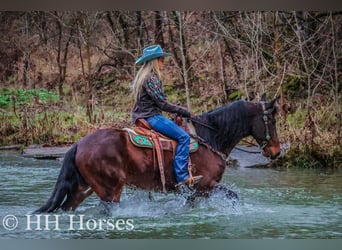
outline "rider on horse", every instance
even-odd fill
[[[132,112],[132,119],[133,123],[136,123],[138,119],[145,119],[152,128],[154,130],[165,135],[178,142],[173,163],[175,177],[177,182],[177,186],[184,184],[191,186],[200,180],[204,176],[193,176],[188,172],[190,138],[189,134],[175,123],[162,115],[162,111],[173,113],[175,113],[184,117],[190,117],[190,112],[182,107],[169,103],[164,95],[161,77],[161,70],[163,70],[164,64],[164,58],[172,55],[169,53],[164,53],[160,45],[153,45],[143,49],[143,55],[136,60],[135,64],[143,64],[136,76],[132,85],[132,92],[135,103]]]

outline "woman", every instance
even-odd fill
[[[184,184],[191,186],[202,178],[202,176],[198,176],[190,177],[188,170],[190,135],[172,121],[162,115],[162,111],[173,113],[176,113],[184,117],[190,117],[190,112],[182,107],[169,103],[164,95],[161,78],[161,72],[164,67],[164,58],[172,55],[169,53],[164,53],[160,45],[153,45],[143,49],[143,55],[136,60],[135,64],[143,64],[136,76],[132,85],[132,92],[135,103],[132,112],[132,119],[134,124],[140,118],[145,119],[155,131],[159,132],[177,141],[177,146],[173,165],[175,177],[177,182],[177,186]]]

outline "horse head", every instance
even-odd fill
[[[277,113],[277,109],[276,104],[279,98],[276,98],[270,102],[266,102],[265,94],[264,96],[263,94],[257,114],[254,116],[252,124],[252,135],[263,150],[263,154],[265,157],[269,157],[274,160],[281,152],[280,145],[277,133],[276,122],[275,117]]]

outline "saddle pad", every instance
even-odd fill
[[[138,134],[137,132],[130,128],[124,128],[123,130],[127,131],[130,139],[133,144],[138,147],[152,148],[153,146],[152,138],[149,136]],[[173,146],[172,140],[167,138],[159,137],[163,150],[172,151],[173,151]],[[190,153],[192,153],[198,150],[199,145],[197,141],[192,138],[191,137],[190,146]]]

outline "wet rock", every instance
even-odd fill
[[[270,159],[266,157],[263,156],[259,148],[255,147],[240,146],[240,145],[234,148],[229,156],[230,160],[235,162],[235,166],[244,167],[260,167],[268,165],[270,163]]]
[[[33,146],[35,147],[30,147],[26,148],[23,152],[23,156],[28,157],[39,159],[51,159],[62,158],[67,151],[71,148],[71,146],[55,147],[41,147]]]
[[[22,146],[23,145],[9,145],[7,146],[2,146],[1,145],[0,150],[20,150]]]

